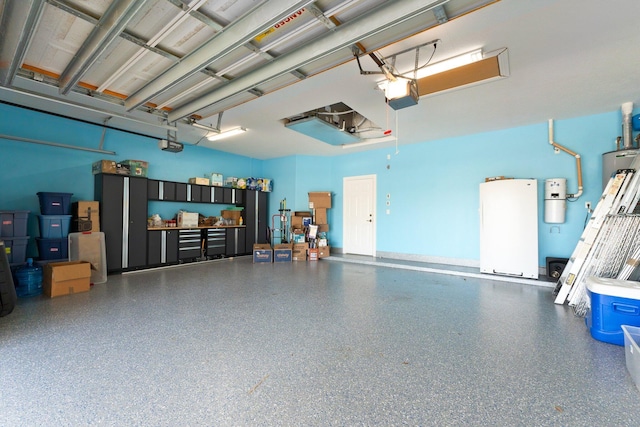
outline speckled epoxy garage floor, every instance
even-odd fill
[[[362,425],[459,426],[463,425],[502,426],[635,426],[640,425],[640,394],[625,369],[624,348],[592,340],[582,320],[564,306],[553,305],[552,288],[327,260],[310,263],[255,265],[247,257],[130,274],[113,276],[87,293],[53,299],[41,297],[20,300],[15,312],[0,320],[0,425],[5,426],[148,426],[351,426]]]

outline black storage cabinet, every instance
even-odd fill
[[[268,227],[267,208],[267,193],[254,190],[244,190],[243,200],[244,202],[244,209],[243,213],[246,227],[245,246],[245,253],[251,252],[254,243],[269,243],[267,232]]]
[[[178,230],[149,230],[147,235],[148,237],[148,257],[147,262],[149,266],[165,265],[178,263]]]
[[[94,199],[100,202],[100,226],[105,235],[106,256],[108,273],[114,273],[146,267],[147,261],[147,197],[148,187],[147,178],[105,174],[96,174],[94,182]]]

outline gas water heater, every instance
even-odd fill
[[[545,180],[544,203],[544,219],[545,223],[565,223],[566,207],[566,199],[567,195],[566,190],[566,178],[553,178]]]

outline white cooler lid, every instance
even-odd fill
[[[640,282],[634,281],[614,279],[612,278],[600,278],[592,276],[588,276],[586,282],[586,287],[590,292],[605,295],[631,299],[640,300]]]

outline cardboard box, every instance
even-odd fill
[[[139,160],[124,160],[120,162],[123,166],[129,170],[129,175],[143,177],[147,177],[148,173],[148,162]]]
[[[307,253],[307,252],[309,248],[309,244],[307,243],[296,243],[293,245],[292,256],[292,260],[295,261],[306,261]]]
[[[178,213],[177,226],[180,227],[198,227],[198,213],[193,213],[181,211]]]
[[[292,256],[293,244],[286,243],[288,244],[278,244],[274,245],[273,252],[273,262],[292,262]]]
[[[188,179],[188,183],[190,184],[205,185],[210,185],[210,181],[209,178],[199,177],[193,177]]]
[[[52,298],[59,296],[89,291],[90,287],[91,267],[90,262],[78,261],[65,262],[49,263],[44,266],[43,290],[44,294]]]
[[[73,217],[72,230],[80,232],[100,232],[99,201],[79,201],[72,203],[72,215]]]
[[[291,227],[295,229],[301,229],[303,226],[302,217],[296,216],[292,216],[291,219]]]
[[[331,192],[308,192],[309,202],[309,207],[314,209],[323,208],[331,208]]]
[[[308,257],[309,261],[317,261],[319,258],[319,252],[318,248],[310,248],[308,251]]]
[[[327,209],[325,208],[316,208],[315,211],[315,224],[318,225],[326,224],[328,223],[327,216]]]
[[[319,225],[318,226],[318,233],[322,232],[326,232],[325,233],[329,231],[329,225],[327,224],[321,224]]]
[[[303,233],[294,233],[293,236],[293,242],[296,243],[304,243],[305,241],[305,234]]]
[[[233,220],[235,224],[239,224],[239,221],[242,215],[243,210],[222,210],[221,213],[221,217],[228,220]]]
[[[273,251],[269,244],[253,244],[253,263],[269,263],[273,262]]]
[[[88,218],[90,215],[93,219],[94,216],[99,216],[99,201],[78,201],[72,203],[72,215],[77,218]]]
[[[92,173],[95,174],[103,173],[108,174],[112,174],[129,175],[129,168],[122,164],[114,161],[108,160],[100,160],[92,164]]]
[[[330,256],[330,247],[328,246],[320,246],[322,247],[318,247],[318,257],[321,259]]]
[[[223,178],[223,174],[217,173],[212,173],[207,177],[210,178],[210,185],[213,186],[223,186],[224,183]]]

